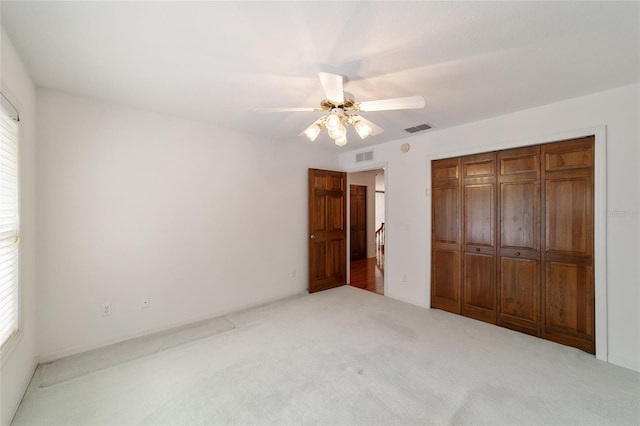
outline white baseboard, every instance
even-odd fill
[[[608,361],[609,363],[638,372],[640,372],[640,360],[633,360],[622,357],[619,357],[615,355],[609,354],[608,357]]]
[[[307,294],[306,290],[302,292],[297,291],[282,295],[261,300],[250,304],[242,305],[229,309],[218,311],[201,316],[189,318],[185,320],[174,323],[153,328],[142,331],[121,336],[115,338],[102,340],[94,344],[84,345],[47,354],[40,355],[40,363],[48,363],[63,358],[125,341],[136,338],[181,327],[186,325],[219,317],[240,311],[291,297]]]
[[[31,372],[26,380],[22,384],[22,397],[18,403],[13,409],[10,418],[10,424],[12,423],[15,416],[21,403],[23,398],[27,391],[38,366],[40,363],[40,359],[36,356],[33,360],[30,370]]]

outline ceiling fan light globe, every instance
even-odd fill
[[[336,130],[340,127],[341,123],[340,117],[336,114],[332,114],[327,117],[327,118],[325,122],[325,126],[326,126],[328,130]]]
[[[315,123],[304,130],[304,134],[309,140],[313,142],[318,136],[321,130],[321,127]]]
[[[343,137],[336,139],[335,140],[335,144],[338,146],[342,146],[346,145],[347,141],[346,136],[343,136]]]
[[[328,130],[328,134],[333,140],[341,138],[344,135],[340,133],[338,129],[334,129],[332,130]]]
[[[368,125],[362,121],[356,121],[354,125],[354,127],[361,138],[364,139],[370,135],[372,131],[372,128]]]

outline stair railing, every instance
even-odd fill
[[[384,260],[385,238],[385,225],[383,222],[380,227],[376,230],[375,234],[376,244],[376,262],[378,267],[382,270],[384,269]]]

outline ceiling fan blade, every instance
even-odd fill
[[[425,105],[425,99],[421,96],[413,96],[409,97],[393,98],[371,101],[360,102],[358,105],[360,111],[383,111],[388,110],[411,109],[423,108]]]
[[[313,112],[318,110],[317,108],[309,107],[293,107],[289,108],[255,108],[254,111],[259,112]]]
[[[384,132],[384,129],[380,127],[368,120],[358,115],[357,120],[361,121],[368,125],[372,130],[370,134],[372,136],[374,136]]]
[[[327,99],[339,105],[344,103],[343,77],[340,75],[329,73],[320,72],[318,75],[325,93]]]

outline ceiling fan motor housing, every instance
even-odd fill
[[[327,111],[331,111],[337,108],[345,110],[356,109],[354,100],[349,98],[345,98],[341,104],[337,104],[327,99],[322,100],[320,104],[322,109]]]

